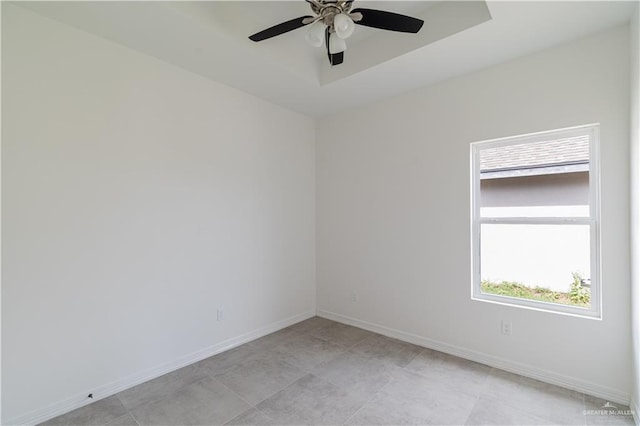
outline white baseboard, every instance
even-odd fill
[[[357,327],[424,347],[453,355],[527,377],[580,392],[624,405],[630,405],[630,395],[622,391],[535,367],[476,351],[409,333],[324,310],[319,309],[316,315],[332,320]]]
[[[40,423],[115,394],[132,387],[212,356],[292,325],[316,315],[316,309],[281,320],[255,330],[210,346],[167,363],[134,374],[107,384],[97,386],[79,394],[9,420],[5,425],[32,425]],[[93,399],[86,398],[89,393],[93,393]]]

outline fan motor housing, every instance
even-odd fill
[[[348,13],[351,9],[353,0],[340,0],[336,1],[328,0],[317,0],[309,3],[312,10],[315,14],[323,17],[323,20],[325,17],[332,16],[342,13]]]

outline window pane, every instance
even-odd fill
[[[481,217],[589,217],[589,136],[575,137],[481,149],[479,153],[480,157],[480,208]]]
[[[570,305],[590,307],[590,225],[532,225],[510,224],[481,224],[481,256],[480,267],[482,292]]]

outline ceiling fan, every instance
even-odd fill
[[[315,16],[305,16],[293,19],[268,28],[250,36],[249,39],[256,42],[271,38],[308,25],[309,27],[305,39],[314,46],[319,47],[325,44],[329,61],[332,66],[343,63],[346,46],[345,40],[353,33],[355,24],[381,29],[399,32],[416,33],[420,30],[424,22],[419,19],[391,12],[364,8],[352,9],[353,0],[304,0],[309,4]]]

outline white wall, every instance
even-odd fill
[[[461,354],[622,402],[628,401],[631,388],[629,285],[629,32],[625,26],[394,98],[325,118],[317,124],[317,276],[319,313]],[[602,250],[603,320],[599,321],[470,300],[470,187],[469,146],[471,142],[592,123],[601,122]],[[513,336],[500,335],[500,321],[504,319],[513,323]],[[350,292],[357,291],[357,302],[350,302]]]
[[[3,3],[2,29],[3,175],[2,401],[4,421],[36,418],[60,407],[73,407],[93,389],[109,389],[179,362],[192,360],[241,337],[311,315],[315,309],[315,203],[314,122],[310,119],[115,44],[33,14],[17,6]],[[226,319],[216,323],[216,308],[224,306]]]
[[[631,171],[631,256],[632,317],[632,336],[633,382],[632,405],[636,412],[636,423],[640,422],[640,372],[640,4],[635,10],[631,23],[631,114],[631,153],[630,157]]]

